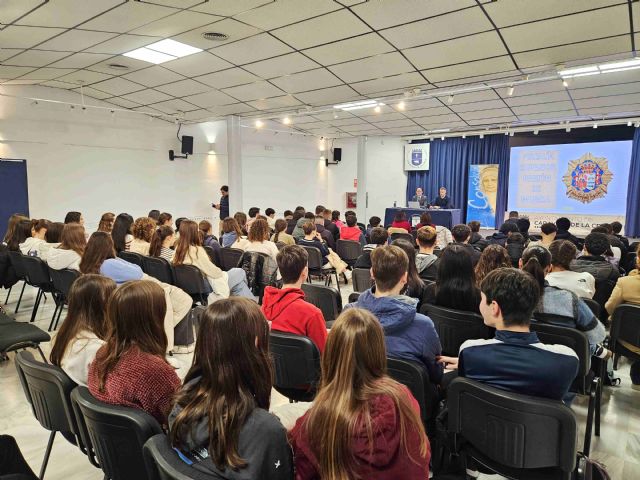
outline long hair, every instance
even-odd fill
[[[274,224],[275,230],[274,243],[277,243],[279,240],[279,236],[281,232],[285,231],[288,225],[287,224],[286,220],[282,219],[278,219],[277,221],[276,219],[275,226]]]
[[[111,233],[114,246],[117,252],[126,250],[126,236],[131,233],[133,221],[133,217],[126,213],[120,213],[116,218]]]
[[[178,242],[177,243],[173,260],[173,265],[179,265],[183,264],[191,246],[201,246],[202,244],[197,222],[190,220],[183,220],[180,225]]]
[[[100,349],[96,355],[94,367],[97,374],[100,391],[104,391],[105,382],[108,375],[116,365],[123,354],[131,348],[136,347],[145,353],[157,356],[164,360],[167,348],[167,339],[164,329],[164,319],[166,312],[166,304],[164,291],[160,285],[148,280],[138,280],[125,283],[114,292],[109,301],[107,311],[109,330],[104,348]]]
[[[115,258],[116,254],[111,236],[105,232],[94,232],[89,239],[85,248],[79,267],[80,271],[84,274],[99,274],[102,265],[106,259]]]
[[[269,239],[269,227],[267,221],[259,218],[255,220],[250,227],[248,238],[249,241],[254,242],[262,242]]]
[[[141,217],[136,219],[133,225],[132,229],[132,233],[135,238],[146,242],[150,242],[152,236],[155,228],[157,225],[156,221],[148,217]]]
[[[49,226],[45,235],[45,240],[49,243],[59,243],[61,239],[61,235],[64,228],[65,224],[61,222],[52,222]]]
[[[237,222],[243,234],[243,235],[247,235],[246,225],[247,223],[247,216],[245,213],[241,212],[236,212],[233,217]]]
[[[435,292],[436,296],[436,304],[451,305],[464,305],[469,303],[470,294],[477,289],[473,265],[471,257],[462,245],[450,244],[443,251],[439,259]]]
[[[241,297],[234,297],[216,302],[208,307],[201,318],[192,365],[184,380],[185,384],[200,376],[200,381],[178,393],[175,403],[183,408],[174,421],[170,435],[174,446],[183,445],[193,426],[203,417],[208,417],[209,437],[208,454],[219,469],[231,468],[236,469],[244,467],[246,463],[238,451],[240,431],[255,408],[269,409],[272,384],[272,369],[269,354],[269,326],[257,303]]]
[[[544,286],[545,270],[551,265],[552,259],[551,253],[544,247],[536,245],[528,248],[524,251],[521,258],[522,264],[522,270],[529,273],[533,276],[540,288],[541,296],[544,292]]]
[[[506,249],[500,245],[494,244],[486,247],[483,251],[475,268],[475,275],[478,286],[486,276],[492,271],[499,268],[512,267],[512,261]]]
[[[32,222],[28,218],[23,220],[19,220],[14,230],[12,235],[7,242],[7,246],[8,250],[15,251],[19,251],[19,245],[25,242],[27,238],[31,237]]]
[[[228,217],[223,220],[222,229],[223,233],[235,233],[238,239],[239,239],[244,235],[238,223],[235,219],[236,218]]]
[[[71,341],[82,331],[90,331],[102,340],[106,340],[108,332],[108,324],[106,314],[108,300],[115,290],[117,284],[112,280],[101,275],[89,274],[81,276],[73,282],[68,295],[68,308],[67,315],[55,338],[50,358],[52,364],[60,366]]]
[[[97,230],[109,233],[112,231],[114,223],[115,218],[115,214],[111,212],[106,212],[101,216]]]
[[[171,221],[172,220],[172,216],[170,213],[164,212],[160,214],[158,220],[157,219],[157,224],[160,226],[164,225],[167,221]]]
[[[424,285],[424,281],[420,278],[415,261],[416,255],[416,251],[413,245],[405,239],[396,239],[391,244],[400,248],[407,254],[408,260],[408,280],[406,286],[407,290],[406,295],[418,298],[421,296]]]
[[[81,212],[75,211],[71,211],[66,214],[64,221],[65,224],[74,223],[80,223],[80,221],[82,216]]]
[[[29,218],[23,215],[19,214],[14,214],[9,217],[7,229],[3,241],[8,244],[10,240],[13,236],[18,225],[20,221],[25,220],[29,220]]]
[[[366,310],[353,308],[343,312],[336,320],[329,334],[322,360],[321,385],[315,400],[302,426],[307,435],[311,449],[319,464],[319,478],[335,480],[345,480],[357,477],[354,456],[352,451],[353,437],[363,435],[359,430],[364,424],[369,444],[373,444],[370,403],[374,396],[384,395],[392,400],[397,411],[401,442],[399,448],[408,451],[407,439],[409,430],[415,429],[420,437],[419,454],[424,459],[427,454],[427,439],[421,419],[412,407],[409,399],[400,385],[386,375],[386,354],[383,331],[376,317]]]
[[[159,257],[161,252],[163,242],[169,237],[174,234],[174,230],[169,226],[162,225],[156,228],[151,238],[149,252],[149,256],[155,257]]]
[[[87,242],[85,235],[85,230],[83,226],[77,223],[65,224],[61,236],[61,243],[58,248],[65,250],[74,250],[81,258],[84,254]]]

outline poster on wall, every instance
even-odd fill
[[[499,167],[496,163],[486,165],[469,165],[468,199],[467,204],[467,215],[466,219],[467,223],[471,221],[480,221],[481,227],[490,228],[495,228],[495,218],[499,171]]]
[[[430,143],[424,143],[422,144],[407,144],[404,148],[404,171],[414,171],[429,170]]]
[[[357,193],[355,192],[347,192],[346,195],[346,208],[349,209],[353,209],[357,208]]]

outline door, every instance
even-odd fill
[[[17,213],[29,216],[28,188],[27,179],[27,169],[26,160],[0,159],[0,239],[4,237],[7,227],[8,220],[11,215]]]

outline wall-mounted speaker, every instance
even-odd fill
[[[184,154],[192,155],[193,153],[193,136],[189,136],[183,135],[181,139],[182,144],[181,147],[181,153]]]
[[[342,148],[334,148],[333,151],[333,160],[336,162],[340,162],[341,160],[342,152]]]

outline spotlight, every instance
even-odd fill
[[[400,101],[397,106],[398,109],[404,111],[405,109],[405,103],[404,101]]]
[[[286,126],[287,125],[291,124],[291,119],[289,117],[285,117],[283,120],[283,122]]]
[[[507,92],[508,96],[512,96],[514,92],[514,87],[513,85],[509,87]]]
[[[466,134],[463,134],[462,137],[462,139],[466,139]]]
[[[598,124],[596,123],[594,123],[593,126],[594,129],[597,129],[598,128]]]
[[[569,85],[568,81],[565,79],[563,79],[562,83],[563,87],[567,88]]]
[[[479,137],[481,139],[485,138],[484,137],[484,134],[480,134]]]
[[[508,136],[509,135],[509,131],[507,129],[504,133],[505,136]]]
[[[381,112],[381,108],[379,105],[374,108],[375,113],[379,113]]]
[[[627,124],[628,127],[631,127],[633,123],[632,121],[628,121]]]
[[[636,128],[640,128],[640,121],[636,122],[635,126]]]
[[[565,129],[565,130],[567,133],[571,132],[571,127],[567,126]]]
[[[516,132],[512,131],[508,134],[513,137],[515,133]]]
[[[262,121],[258,119],[258,120],[255,121],[255,126],[256,128],[260,128],[264,125]]]
[[[452,94],[448,96],[447,102],[449,105],[453,103],[454,99],[454,94],[453,96]]]
[[[441,136],[441,141],[444,141],[445,139],[445,137],[443,136]]]
[[[539,132],[536,128],[533,132],[534,135],[538,135]]]

